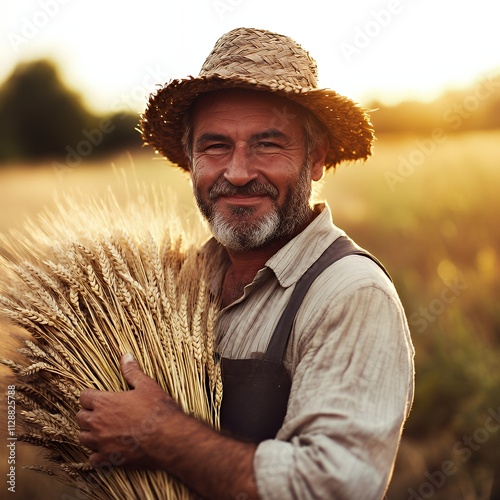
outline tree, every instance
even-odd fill
[[[94,118],[83,106],[80,96],[66,88],[62,82],[55,66],[50,61],[43,60],[35,62],[20,64],[5,82],[0,92],[0,159],[23,159],[34,160],[58,157],[64,154],[65,146],[79,140],[82,130],[90,125]]]
[[[108,153],[112,150],[138,146],[141,142],[139,134],[134,129],[139,117],[129,114],[114,115],[110,117],[99,117],[87,110],[82,101],[81,96],[66,86],[62,81],[55,65],[46,59],[19,64],[0,89],[0,162],[19,160],[35,161],[62,160],[68,157],[69,152],[81,149],[84,153],[79,155],[78,162],[91,156]]]

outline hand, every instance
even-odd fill
[[[184,415],[172,398],[154,381],[144,373],[131,355],[124,355],[121,361],[122,373],[133,390],[117,393],[86,389],[81,393],[80,400],[82,408],[77,415],[77,422],[81,429],[80,436],[81,443],[94,452],[90,457],[90,463],[95,467],[113,467],[117,466],[133,468],[158,468],[158,459],[163,451],[160,437],[163,429],[169,425],[169,420],[178,415]]]
[[[204,498],[221,500],[239,498],[258,498],[253,470],[253,464],[256,445],[252,443],[240,442],[222,435],[207,425],[185,414],[168,394],[155,382],[141,371],[137,363],[125,355],[122,359],[122,372],[133,390],[116,393],[88,389],[82,392],[80,399],[82,409],[76,417],[81,430],[80,437],[82,444],[93,451],[89,462],[96,468],[107,469],[118,466],[132,468],[165,470],[175,476]]]

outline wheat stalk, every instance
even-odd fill
[[[78,396],[84,388],[93,387],[102,390],[118,391],[128,389],[119,368],[119,359],[124,352],[133,353],[143,370],[169,392],[185,412],[218,428],[222,388],[220,367],[215,359],[214,338],[218,306],[208,288],[211,265],[207,256],[201,256],[166,203],[166,196],[142,189],[138,202],[120,206],[113,195],[84,202],[75,197],[66,197],[59,203],[57,212],[45,212],[37,222],[27,222],[27,235],[17,232],[1,239],[0,319],[6,319],[30,336],[19,341],[18,352],[2,362],[12,372],[16,385],[20,439],[44,449],[53,467],[34,465],[32,469],[79,488],[90,498],[159,498],[178,499],[191,498],[190,492],[175,479],[160,471],[93,470],[88,461],[89,451],[80,444],[75,416],[79,409]]]

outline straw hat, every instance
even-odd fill
[[[182,146],[183,127],[182,118],[199,94],[211,91],[232,88],[240,88],[267,91],[286,98],[307,108],[325,125],[330,135],[330,146],[325,167],[335,167],[340,161],[366,159],[371,153],[371,145],[374,139],[373,129],[368,116],[364,110],[351,100],[331,90],[318,88],[316,62],[302,47],[289,37],[259,29],[239,28],[226,33],[218,40],[202,67],[198,78],[190,77],[169,82],[151,96],[146,110],[141,120],[143,140],[172,162],[188,171],[188,162]]]

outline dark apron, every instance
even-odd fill
[[[275,437],[285,418],[291,385],[291,380],[283,364],[284,354],[297,312],[309,288],[316,278],[328,267],[338,260],[349,255],[360,255],[368,257],[380,266],[390,279],[389,274],[377,259],[344,235],[335,240],[297,282],[291,297],[271,337],[266,353],[259,359],[236,359],[222,358],[223,398],[221,408],[221,427],[235,437],[257,443]]]

